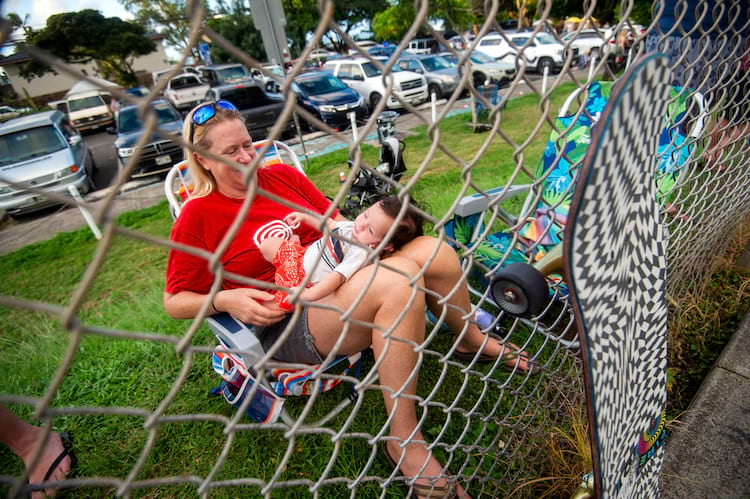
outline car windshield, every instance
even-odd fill
[[[547,33],[539,33],[535,35],[535,39],[538,43],[543,44],[553,44],[557,43],[557,40],[551,34]]]
[[[471,61],[478,64],[482,64],[493,63],[497,61],[490,56],[482,52],[478,51],[474,51],[470,57]]]
[[[369,62],[366,62],[361,65],[365,74],[368,78],[380,76],[383,72],[373,64]],[[395,65],[394,68],[395,70]]]
[[[423,64],[428,71],[435,71],[445,69],[449,69],[451,66],[450,62],[441,56],[433,56],[431,57],[423,58],[422,61]]]
[[[64,149],[67,145],[63,137],[51,126],[44,126],[10,133],[0,136],[0,165],[6,165],[48,154]]]
[[[221,80],[228,81],[244,78],[249,76],[248,72],[247,72],[243,66],[231,66],[233,67],[224,68],[216,71],[219,76]]]
[[[117,121],[117,128],[120,133],[128,133],[141,130],[144,126],[138,115],[138,107],[129,107],[119,111]],[[156,113],[157,121],[157,125],[161,125],[178,121],[182,119],[180,115],[170,106],[163,102],[157,102],[153,104],[152,108]]]
[[[347,89],[348,87],[340,80],[332,76],[323,76],[323,77],[303,79],[297,82],[297,83],[302,90],[309,95],[321,95]]]
[[[71,112],[79,111],[81,110],[105,105],[105,103],[101,96],[97,95],[79,99],[73,99],[68,101],[68,107]]]

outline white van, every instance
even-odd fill
[[[70,95],[65,100],[68,117],[72,124],[80,131],[94,130],[101,127],[105,128],[114,124],[114,115],[110,108],[111,94],[98,90],[91,90]]]

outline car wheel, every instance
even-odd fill
[[[442,94],[439,87],[434,84],[432,84],[428,86],[428,92],[430,97],[429,100],[432,100],[432,95],[435,95],[434,99],[436,100],[440,100],[442,98]]]
[[[476,87],[484,84],[487,79],[485,75],[483,73],[479,72],[474,72],[472,75],[472,80],[474,87]]]
[[[370,110],[372,113],[382,98],[382,96],[381,95],[377,93],[373,93],[370,98]]]
[[[543,58],[539,60],[537,68],[539,73],[543,74],[546,69],[549,74],[553,74],[552,73],[554,69],[554,64],[552,60],[548,58]]]

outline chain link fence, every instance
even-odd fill
[[[685,130],[690,147],[672,143],[676,166],[653,173],[660,186],[663,221],[669,233],[668,288],[672,297],[702,289],[725,245],[750,211],[747,48],[748,20],[739,2],[721,2],[722,12],[698,12],[709,20],[684,28],[688,2],[679,1],[677,21],[668,29],[658,20],[670,13],[655,3],[654,21],[642,31],[627,21],[597,32],[596,52],[577,43],[587,34],[585,22],[569,38],[548,34],[565,45],[558,71],[531,70],[530,44],[518,47],[513,79],[495,88],[495,95],[475,85],[470,61],[434,31],[434,36],[463,66],[461,86],[435,106],[405,103],[396,124],[397,135],[407,144],[419,140],[427,144],[423,157],[413,157],[399,187],[399,193],[448,197],[441,211],[426,210],[435,234],[456,244],[464,258],[467,282],[472,283],[476,308],[463,311],[467,321],[474,321],[479,307],[493,315],[494,323],[485,325],[495,336],[518,344],[543,367],[539,374],[505,370],[500,363],[482,366],[450,357],[451,337],[440,318],[433,317],[422,345],[417,397],[420,427],[450,480],[458,480],[472,496],[532,497],[572,495],[579,476],[590,468],[577,337],[562,290],[542,314],[528,320],[511,317],[496,307],[482,281],[497,265],[482,261],[447,229],[468,194],[491,200],[521,184],[543,185],[550,174],[537,168],[549,135],[561,141],[575,129],[555,120],[564,99],[593,80],[613,80],[624,66],[644,52],[656,50],[669,54],[679,95],[689,97],[676,125]],[[23,355],[26,363],[38,364],[44,378],[20,382],[11,362],[4,362],[0,401],[51,425],[76,428],[77,472],[59,485],[75,496],[172,497],[195,495],[215,497],[289,497],[299,495],[318,497],[401,497],[412,484],[387,465],[382,450],[390,422],[382,402],[375,358],[366,353],[362,373],[328,393],[286,400],[290,420],[259,425],[206,393],[206,385],[216,381],[209,365],[215,341],[202,321],[183,322],[164,319],[138,322],[145,310],[161,309],[164,254],[171,244],[166,234],[139,230],[137,223],[123,223],[108,212],[137,159],[138,152],[118,177],[95,220],[103,233],[77,276],[50,271],[49,297],[29,298],[23,289],[2,288],[4,360]],[[354,157],[354,168],[375,168],[374,157],[355,153],[375,141],[376,121],[388,99],[383,97],[355,133],[335,131],[296,105],[289,82],[304,70],[301,61],[279,82],[286,104],[280,123],[297,116],[332,134],[335,145]],[[120,250],[162,255],[156,266],[145,266],[151,288],[137,297],[122,293],[128,278],[102,282],[114,263],[126,265]],[[193,9],[192,45],[206,37],[249,67],[266,71],[261,64],[203,25],[204,11]],[[426,2],[416,2],[416,20],[390,60],[377,60],[360,49],[390,79],[395,59],[421,27],[429,30]],[[490,225],[516,236],[534,207],[502,203],[503,209],[520,218],[502,219],[499,209],[490,214]],[[482,37],[492,31],[509,36],[493,19],[499,3],[485,1],[486,21],[467,42],[469,51],[480,51]],[[57,337],[60,353],[51,364],[24,343],[36,333]],[[121,294],[134,312],[126,321],[97,310],[96,300]],[[299,60],[304,62],[327,29],[337,29],[330,3],[323,2],[319,27]],[[23,471],[8,464],[1,477],[11,495],[23,490]],[[324,174],[337,179],[330,196],[341,205],[354,178],[338,186],[338,171],[347,169],[343,162]],[[519,131],[510,120],[516,101],[535,114]],[[58,71],[86,78],[31,46],[32,54]],[[537,37],[550,26],[549,3],[540,5],[541,23],[533,25]],[[437,172],[452,172],[442,184],[429,184]],[[509,165],[507,173],[483,162],[488,159]],[[67,295],[58,296],[56,279],[66,280]],[[13,189],[25,188],[44,195],[43,188],[12,184]],[[135,101],[121,91],[107,89],[124,101]],[[165,83],[159,82],[147,99],[156,98]],[[584,105],[584,97],[573,101],[570,113]],[[272,130],[270,137],[281,139],[281,124]],[[620,18],[627,18],[631,6],[624,3]],[[149,131],[158,128],[154,119],[145,119]],[[510,250],[497,259],[498,266],[510,258]],[[309,151],[295,145],[301,158]],[[416,125],[402,130],[407,118]],[[275,367],[271,359],[259,369]],[[572,177],[578,163],[571,157]],[[87,202],[59,199],[71,205]],[[169,218],[166,206],[158,216]]]

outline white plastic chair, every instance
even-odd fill
[[[187,162],[184,160],[172,166],[166,177],[164,185],[165,191],[165,195],[169,203],[170,211],[175,220],[179,214],[183,203],[189,198],[192,191],[192,184],[187,166]],[[292,149],[285,143],[278,141],[273,141],[266,140],[253,143],[255,148],[259,152],[265,150],[263,159],[266,165],[280,163],[284,163],[294,167],[304,174],[304,169],[299,159]]]

